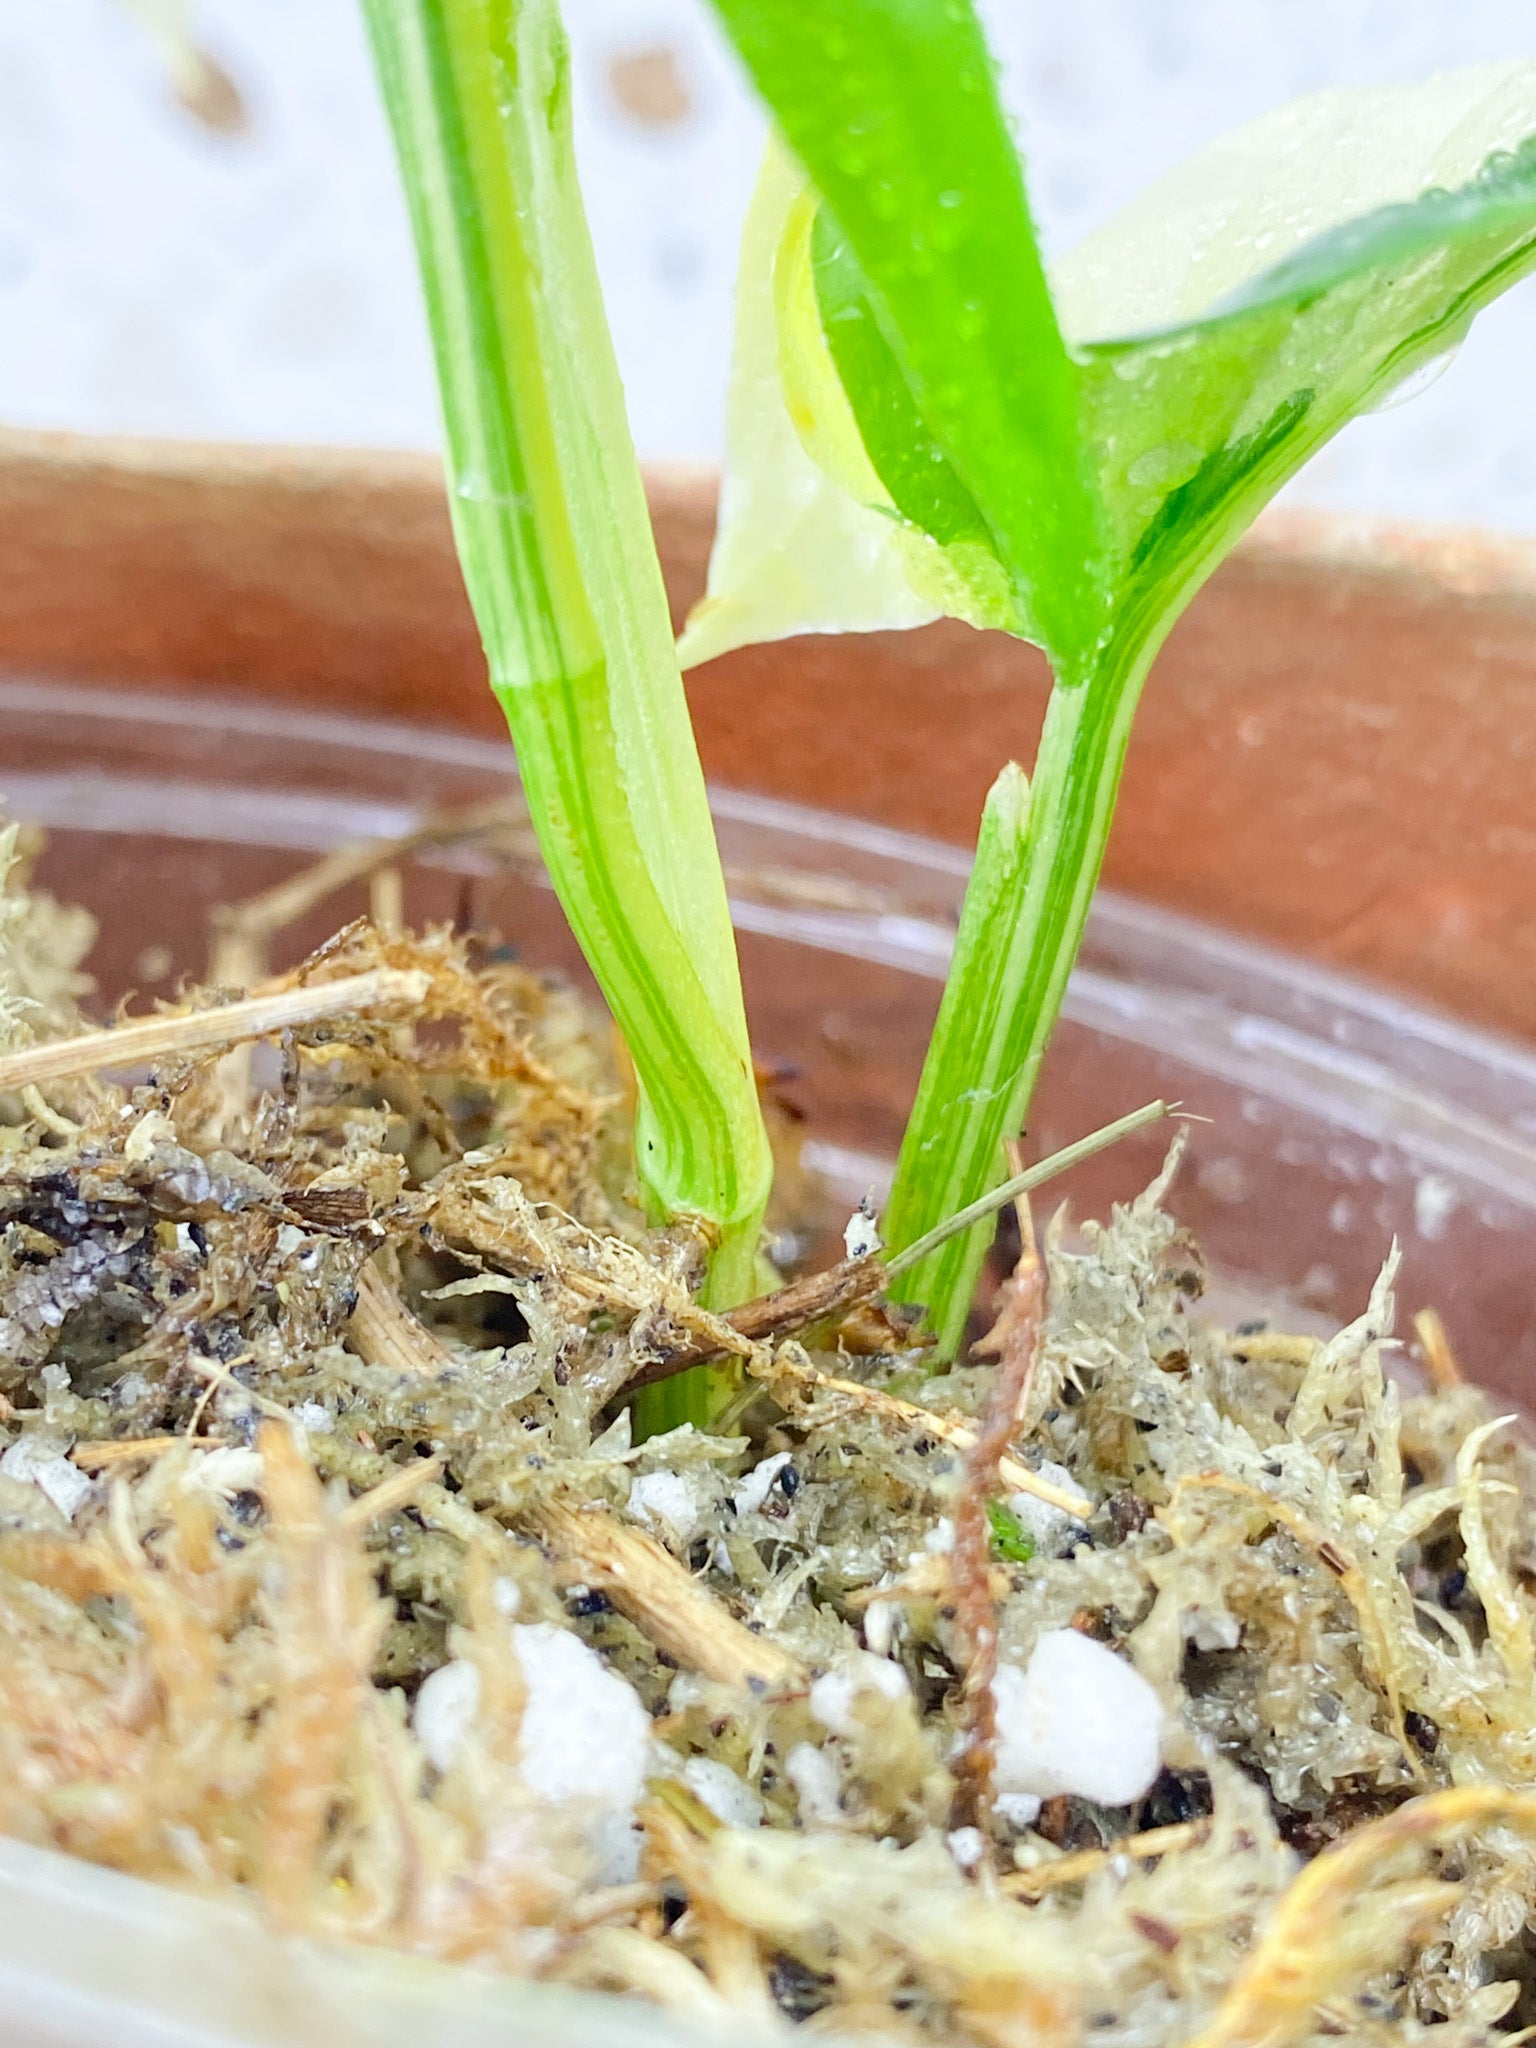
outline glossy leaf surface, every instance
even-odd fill
[[[1002,571],[1016,611],[1029,619],[1061,672],[1083,668],[1104,626],[1099,510],[1082,439],[1076,384],[1038,256],[1019,157],[998,97],[989,51],[969,0],[714,0],[717,11],[829,216],[819,257],[826,265],[844,248],[842,309],[868,324],[847,346],[864,354],[881,343],[911,406],[954,480],[976,534]],[[898,504],[911,493],[911,478],[894,489]]]
[[[1476,312],[1536,263],[1536,65],[1479,66],[1413,86],[1320,94],[1288,106],[1202,150],[1071,255],[1052,278],[1105,526],[1113,614],[1170,610],[1183,601],[1278,487],[1350,418],[1459,341]],[[897,353],[870,340],[871,318],[830,213],[816,231],[818,300],[853,422],[892,511],[883,559],[845,558],[843,586],[866,624],[877,609],[875,583],[912,559],[904,529],[917,526],[951,548],[962,533],[963,483],[953,464],[940,459]],[[838,630],[835,599],[796,621],[780,606],[772,631]],[[1039,619],[1022,612],[1013,629],[1045,642]],[[912,482],[927,459],[935,473],[926,497]],[[818,564],[823,591],[837,580],[824,554]],[[722,555],[711,596],[728,581],[729,561]],[[975,603],[945,608],[975,619]],[[766,496],[756,515],[773,520]]]

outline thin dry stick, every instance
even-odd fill
[[[1088,1878],[1097,1871],[1121,1859],[1150,1860],[1204,1844],[1210,1837],[1212,1824],[1208,1816],[1127,1836],[1105,1846],[1058,1857],[1038,1866],[1008,1874],[1001,1879],[1001,1888],[1021,1901],[1032,1902],[1057,1889]]]
[[[770,1384],[776,1380],[789,1381],[814,1392],[825,1392],[850,1399],[878,1417],[900,1427],[933,1436],[962,1453],[969,1453],[976,1442],[976,1431],[957,1417],[924,1408],[878,1389],[821,1372],[808,1362],[778,1354],[762,1362],[747,1361],[748,1372]],[[998,1482],[1010,1491],[1027,1493],[1079,1519],[1086,1519],[1093,1509],[1086,1497],[1046,1481],[1016,1458],[1004,1455],[997,1465]]]
[[[878,1253],[842,1262],[726,1311],[718,1319],[748,1343],[778,1340],[824,1321],[878,1295],[886,1282],[886,1266]],[[670,1352],[649,1364],[623,1384],[624,1395],[721,1356],[721,1352],[702,1338],[688,1349]]]
[[[805,1276],[725,1313],[721,1318],[743,1337],[755,1342],[790,1334],[824,1320],[875,1296],[884,1285],[888,1270],[878,1252],[858,1259],[847,1259],[816,1274]]]
[[[1045,1272],[1037,1251],[1026,1194],[1019,1194],[1021,1249],[1002,1314],[992,1332],[999,1361],[973,1442],[966,1453],[963,1479],[956,1502],[949,1571],[957,1617],[967,1642],[968,1657],[961,1697],[962,1744],[952,1766],[956,1787],[952,1819],[954,1827],[988,1827],[992,1806],[996,1735],[993,1683],[997,1666],[997,1617],[990,1587],[990,1530],[988,1504],[998,1488],[999,1472],[1025,1402],[1041,1339],[1046,1302]]]
[[[337,1528],[360,1530],[379,1517],[392,1513],[417,1497],[424,1487],[440,1478],[444,1468],[444,1460],[439,1456],[433,1456],[401,1468],[367,1492],[351,1501],[337,1518]]]
[[[1179,1106],[1160,1099],[1122,1117],[1053,1154],[1034,1166],[1016,1173],[988,1193],[947,1218],[886,1262],[886,1271],[893,1278],[915,1266],[945,1242],[1063,1172],[1173,1113]]]
[[[178,1447],[203,1449],[222,1447],[223,1440],[211,1436],[178,1434],[151,1438],[89,1441],[78,1441],[67,1454],[71,1460],[87,1471],[100,1471],[122,1463],[153,1460]]]
[[[396,837],[355,842],[335,850],[305,870],[242,902],[216,908],[211,919],[218,937],[213,965],[217,968],[221,950],[264,968],[266,942],[337,890],[428,847],[472,840],[527,819],[526,803],[500,796],[485,803],[431,818],[414,831]],[[210,978],[246,980],[246,971],[230,978],[214,973]]]
[[[413,1313],[409,1310],[382,1274],[369,1264],[358,1275],[357,1300],[348,1330],[356,1349],[370,1364],[405,1374],[436,1376],[453,1366],[452,1356]]]
[[[680,1663],[722,1683],[778,1693],[799,1691],[808,1681],[801,1661],[765,1636],[755,1634],[727,1612],[678,1560],[647,1534],[620,1522],[604,1510],[547,1500],[518,1513],[518,1521],[551,1550],[559,1575],[569,1583],[585,1583],[599,1590],[659,1648]]]
[[[249,998],[207,1009],[166,1014],[25,1048],[0,1058],[0,1093],[114,1068],[133,1068],[171,1056],[240,1043],[337,1017],[418,1006],[425,998],[430,983],[424,973],[383,968],[341,979]]]
[[[385,934],[397,934],[404,928],[404,892],[402,875],[396,866],[378,868],[370,879],[370,919]]]
[[[799,1689],[806,1681],[805,1669],[792,1655],[740,1623],[659,1543],[600,1508],[577,1509],[558,1501],[539,1501],[511,1510],[516,1522],[545,1545],[565,1583],[586,1583],[603,1592],[653,1643],[683,1666],[724,1683],[779,1691]],[[468,1543],[485,1527],[476,1511],[438,1485],[417,1481],[413,1488],[419,1509]],[[403,1303],[389,1324],[392,1344],[403,1340],[418,1356],[427,1355],[435,1341]],[[355,1317],[350,1333],[369,1364],[393,1363],[399,1353],[374,1350],[366,1320],[361,1331]],[[346,1469],[354,1481],[365,1468],[375,1475],[374,1486],[390,1481],[389,1461],[348,1458]],[[323,1438],[314,1442],[316,1458],[326,1462]]]

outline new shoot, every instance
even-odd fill
[[[1132,716],[1151,661],[1179,613],[1265,503],[1341,426],[1461,340],[1476,312],[1536,264],[1536,64],[1485,66],[1414,85],[1322,94],[1295,103],[1199,153],[1046,275],[991,59],[969,0],[714,0],[777,125],[742,241],[721,523],[706,597],[684,635],[685,662],[790,633],[909,626],[946,614],[1037,642],[1056,679],[1028,795],[1012,769],[989,800],[952,970],[883,1226],[894,1248],[910,1243],[999,1178],[1060,1008],[1105,853]],[[959,1345],[988,1236],[980,1229],[903,1276],[905,1298],[928,1304],[944,1357]]]

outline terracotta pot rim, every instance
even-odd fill
[[[122,474],[231,487],[279,478],[289,487],[331,490],[343,482],[366,489],[429,486],[441,477],[441,458],[435,450],[327,444],[228,442],[172,437],[0,428],[0,468],[20,462],[48,464],[62,474]],[[1419,582],[1430,580],[1454,595],[1536,600],[1536,539],[1478,527],[1297,506],[1274,506],[1262,514],[1234,552],[1250,562],[1360,571]],[[713,505],[719,482],[719,468],[710,461],[665,459],[643,464],[653,502]]]
[[[1496,1030],[1536,1039],[1536,832],[1529,811],[1536,752],[1536,539],[1287,507],[1273,508],[1203,589],[1170,635],[1137,716],[1104,877],[1112,887],[1345,970],[1380,979]],[[439,459],[432,451],[276,446],[0,430],[0,661],[14,676],[245,699],[500,738],[503,730],[454,554]],[[800,638],[730,654],[691,673],[688,692],[705,767],[714,781],[970,847],[984,795],[1004,759],[1032,759],[1050,681],[1041,655],[1016,640],[946,622],[913,632]],[[678,622],[703,588],[718,482],[709,464],[667,463],[648,471],[658,551]]]

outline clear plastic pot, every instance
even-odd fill
[[[1102,897],[1038,1095],[1026,1144],[1036,1156],[1159,1094],[1199,1115],[1173,1204],[1206,1253],[1214,1313],[1322,1329],[1357,1312],[1394,1235],[1403,1248],[1402,1327],[1418,1307],[1438,1307],[1466,1370],[1522,1405],[1536,1375],[1536,1290],[1527,1277],[1536,1218],[1536,1056],[1389,995],[1139,903]],[[180,975],[205,970],[209,910],[254,894],[339,843],[407,832],[433,811],[483,802],[513,785],[509,749],[472,738],[201,699],[0,682],[0,793],[12,814],[48,828],[39,879],[101,922],[92,968],[104,997],[169,995]],[[270,2043],[665,2042],[686,2032],[631,2007],[561,1997],[410,1963],[297,1948],[226,1910],[0,1842],[0,2037],[13,2044]],[[737,919],[755,1044],[804,1113],[808,1156],[844,1203],[880,1184],[896,1146],[936,1004],[967,862],[956,849],[914,836],[727,790],[714,799]],[[537,866],[448,847],[402,868],[410,921],[457,918],[497,930],[529,960],[582,970]],[[1169,1135],[1165,1126],[1101,1156],[1060,1187],[1081,1215],[1133,1194],[1155,1170]],[[365,905],[358,891],[336,896],[283,936],[280,957],[292,958]]]

